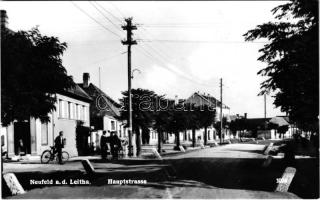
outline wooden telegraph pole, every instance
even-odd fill
[[[136,41],[132,40],[132,30],[136,30],[137,28],[136,26],[132,25],[132,18],[127,18],[126,20],[125,18],[126,25],[121,28],[126,31],[127,31],[127,40],[124,41],[123,39],[122,43],[123,45],[127,45],[128,47],[128,91],[129,107],[128,114],[129,112],[128,123],[129,127],[128,128],[129,139],[128,156],[131,157],[133,156],[132,136],[132,106],[131,87],[131,81],[132,77],[131,68],[131,45],[136,45],[137,43]]]

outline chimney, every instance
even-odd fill
[[[8,21],[8,17],[6,11],[7,10],[0,10],[0,15],[1,23],[0,21],[1,25],[1,30],[3,28],[7,28]]]
[[[90,77],[89,73],[83,73],[83,86],[84,88],[88,88],[89,86]]]
[[[244,113],[244,117],[246,120],[247,116],[247,113]]]
[[[236,118],[239,118],[239,114],[236,114]]]

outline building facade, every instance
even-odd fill
[[[9,157],[13,157],[16,155],[27,155],[40,156],[44,150],[48,149],[54,145],[54,139],[58,136],[60,131],[63,131],[66,139],[66,144],[64,150],[68,152],[70,156],[77,156],[78,152],[76,146],[76,132],[77,122],[81,121],[85,127],[90,125],[89,111],[91,98],[79,87],[77,86],[74,88],[55,95],[57,100],[55,104],[56,110],[48,114],[50,120],[48,123],[44,123],[37,119],[30,117],[30,119],[23,121],[15,121],[6,127],[1,127],[1,136],[4,140],[4,149],[6,149]]]
[[[110,132],[116,132],[121,139],[126,140],[128,139],[127,129],[125,128],[126,122],[125,120],[120,120],[120,115],[121,105],[115,101],[109,96],[99,88],[92,83],[90,83],[90,77],[89,73],[83,73],[83,83],[78,84],[93,100],[90,107],[90,118],[92,131],[91,134],[90,141],[95,150],[100,150],[100,140],[103,130],[107,132],[106,136],[110,136]]]
[[[195,92],[188,98],[183,102],[190,104],[194,104],[194,106],[200,107],[206,105],[206,106],[210,106],[216,113],[215,118],[215,122],[220,121],[220,117],[221,107],[222,105],[222,117],[226,118],[226,119],[230,118],[230,108],[224,104],[221,105],[221,102],[214,97],[209,94],[202,94],[199,92]],[[207,127],[207,133],[206,135],[207,143],[211,143],[214,142],[219,139],[217,130],[212,126]],[[199,129],[195,130],[195,137],[196,141],[204,141],[205,139],[204,128]],[[185,139],[183,140],[189,142],[193,140],[192,137],[192,130],[187,130],[186,133],[181,133],[183,134],[179,137]],[[230,138],[230,134],[225,130],[224,131],[224,139],[228,139]]]

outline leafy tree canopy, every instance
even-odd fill
[[[275,94],[275,106],[280,107],[282,111],[288,113],[291,120],[297,124],[297,126],[305,130],[309,130],[318,132],[319,98],[319,44],[318,31],[319,29],[318,0],[291,0],[290,2],[275,8],[272,11],[275,16],[275,21],[262,24],[244,34],[246,41],[251,41],[262,38],[267,38],[270,42],[259,50],[262,54],[257,60],[267,63],[267,67],[258,72],[259,75],[267,77],[265,81],[261,83],[261,95],[272,90]]]
[[[154,117],[154,113],[157,99],[160,98],[155,92],[150,90],[138,88],[139,89],[133,89],[131,90],[132,98],[132,118],[133,130],[137,130],[139,128],[147,128],[152,127],[152,125]],[[121,114],[121,119],[128,119],[129,102],[128,97],[128,91],[124,91],[123,93],[122,91],[123,97],[120,101],[123,106],[124,109],[122,109]]]
[[[27,120],[30,116],[43,121],[49,121],[47,114],[55,109],[54,103],[56,102],[55,94],[73,86],[73,82],[72,77],[67,76],[66,69],[63,67],[61,57],[67,47],[66,43],[61,43],[58,38],[41,35],[38,29],[34,28],[29,31],[22,31],[16,32],[3,28],[1,31],[1,43],[2,47],[1,56],[2,60],[1,95],[1,122],[4,127],[14,120]]]

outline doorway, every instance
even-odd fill
[[[31,143],[30,126],[30,122],[26,121],[27,122],[14,122],[14,147],[15,155],[23,155],[30,154],[31,152]]]

